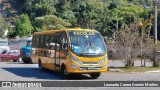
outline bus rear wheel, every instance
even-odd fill
[[[61,73],[64,78],[68,78],[70,74],[71,73],[68,73],[66,68],[63,64],[61,68]]]
[[[93,78],[97,78],[100,77],[101,73],[92,73],[89,75]]]

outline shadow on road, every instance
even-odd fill
[[[9,68],[1,68],[16,75],[22,77],[31,78],[38,79],[42,79],[57,80],[62,80],[63,79],[60,75],[59,73],[52,73],[54,72],[40,70],[39,68],[23,68],[19,67],[21,68],[7,67]]]
[[[67,79],[63,78],[59,72],[55,72],[50,70],[41,70],[38,68],[27,68],[19,67],[17,68],[13,67],[10,67],[6,68],[1,68],[7,71],[16,75],[17,76],[28,78],[33,78],[33,80],[36,79],[34,80],[38,79],[51,80],[80,80],[93,79],[89,77],[90,76],[78,74],[73,74],[68,78]]]

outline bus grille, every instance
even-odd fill
[[[98,62],[83,62],[83,64],[98,64]]]
[[[20,54],[21,55],[26,55],[26,52],[25,51],[21,51]]]
[[[100,67],[80,67],[81,70],[100,70],[102,68]]]

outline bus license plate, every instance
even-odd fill
[[[96,70],[96,68],[94,67],[88,67],[88,70]]]

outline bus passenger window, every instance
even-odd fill
[[[55,50],[55,43],[52,43],[52,41],[49,45],[49,49]]]
[[[60,49],[60,44],[56,44],[56,51],[59,51]]]
[[[62,49],[63,50],[67,50],[67,42],[66,38],[62,38],[61,41],[62,45],[61,43],[62,47],[61,45]]]
[[[55,56],[55,50],[50,50],[49,55],[50,53],[50,57],[54,58]]]

